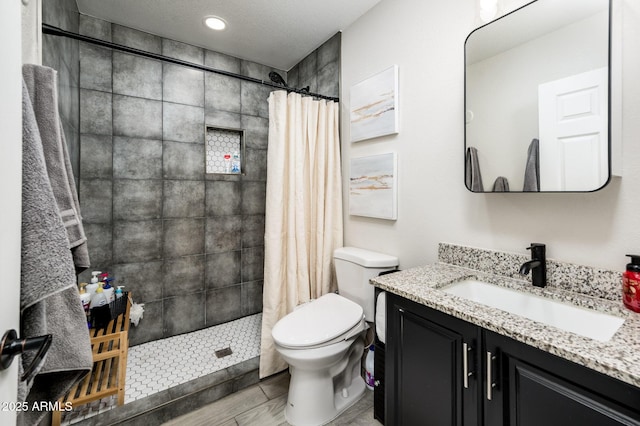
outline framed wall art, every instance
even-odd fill
[[[384,154],[352,158],[350,164],[349,205],[349,214],[354,215],[393,220],[397,220],[397,161],[395,152]]]
[[[356,142],[381,136],[398,133],[398,68],[396,64],[385,70],[351,87],[350,92],[350,128],[351,142]]]

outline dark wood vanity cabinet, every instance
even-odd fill
[[[581,426],[640,425],[640,389],[577,364],[392,294],[388,294],[387,305],[386,387],[386,425],[455,426],[467,425],[506,426]]]
[[[385,377],[386,385],[385,425],[436,425],[475,426],[479,424],[477,365],[476,358],[479,339],[479,329],[473,325],[392,294],[387,295],[387,333]]]
[[[491,375],[490,381],[483,384],[484,425],[520,426],[559,425],[600,426],[640,425],[640,389],[585,367],[495,333],[484,330],[483,335],[483,350],[482,361]],[[485,374],[489,381],[489,373]]]

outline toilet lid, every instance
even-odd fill
[[[363,308],[355,302],[333,293],[329,293],[309,303],[290,313],[276,323],[272,330],[272,335],[277,344],[291,348],[313,346],[329,341],[343,334],[355,326],[363,317]]]

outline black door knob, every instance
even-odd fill
[[[47,352],[52,342],[52,336],[51,334],[25,339],[18,339],[17,332],[13,328],[4,334],[0,343],[0,370],[7,369],[11,364],[15,356],[28,351],[38,350],[35,358],[29,367],[25,369],[21,379],[23,381],[27,379],[38,365]]]

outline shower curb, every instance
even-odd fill
[[[187,414],[233,393],[259,382],[259,356],[202,377],[112,409],[105,412],[72,424],[82,426],[106,426],[110,425],[129,426],[138,426],[159,425],[181,415]]]

